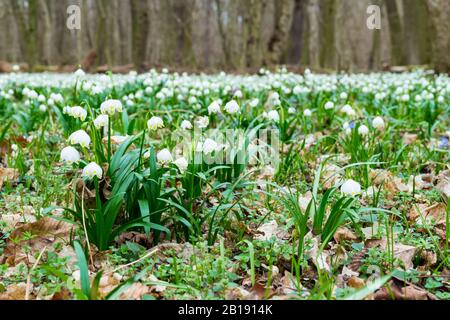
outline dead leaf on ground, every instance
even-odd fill
[[[13,181],[18,179],[19,177],[19,172],[17,169],[9,168],[0,168],[0,190],[2,189],[5,182],[8,181]]]
[[[363,288],[365,285],[365,281],[362,279],[358,277],[354,276],[352,276],[347,282],[348,285],[353,288],[358,289]]]
[[[388,285],[377,291],[374,295],[374,300],[438,300],[435,296],[427,291],[417,286],[413,285],[408,285],[404,287],[396,281],[391,281]]]
[[[392,198],[397,192],[405,192],[409,191],[408,186],[404,184],[400,178],[392,175],[389,171],[382,169],[376,169],[370,171],[369,176],[372,180],[374,185],[378,187],[383,184],[384,190],[388,191],[388,198]]]
[[[141,300],[143,296],[150,293],[150,288],[147,286],[139,282],[136,282],[132,284],[132,286],[125,290],[120,296],[120,300]]]
[[[19,283],[15,284],[12,284],[6,287],[6,291],[2,293],[0,293],[0,300],[23,300],[25,299],[26,291],[27,286],[26,283]],[[33,299],[31,295],[29,297]]]
[[[6,242],[6,247],[1,262],[13,266],[20,262],[24,261],[29,264],[34,263],[34,257],[33,253],[41,251],[45,247],[49,247],[58,240],[68,241],[68,237],[74,226],[66,222],[56,220],[48,217],[44,217],[38,221],[26,224],[18,228],[12,232]],[[24,246],[31,247],[31,252],[26,253],[22,250]],[[23,239],[25,232],[27,235],[27,239]]]
[[[402,138],[403,142],[405,145],[409,145],[413,143],[417,140],[418,136],[417,134],[408,133],[404,133],[403,137]]]
[[[402,261],[406,270],[413,268],[413,263],[412,261],[415,256],[417,251],[416,247],[399,243],[394,243],[394,257]],[[372,240],[366,241],[366,247],[370,248],[373,247],[379,247],[383,250],[387,250],[387,243],[386,239],[381,239],[379,240]]]
[[[422,218],[426,220],[425,222],[429,223],[429,222],[433,221],[438,224],[445,223],[446,215],[446,205],[442,203],[437,203],[432,205],[428,207],[424,204],[420,203],[413,206],[409,213],[408,217],[412,222],[417,220],[421,223],[423,223]]]
[[[358,239],[358,237],[349,229],[345,227],[342,227],[338,229],[337,230],[333,237],[334,239],[337,243],[341,243],[343,241],[354,241]]]
[[[228,300],[243,300],[250,294],[249,291],[248,291],[241,287],[236,287],[232,288],[227,288],[225,291],[225,299]]]
[[[260,226],[256,231],[259,234],[256,234],[255,239],[260,240],[268,240],[274,237],[278,239],[284,239],[288,238],[288,234],[281,228],[280,228],[275,220],[272,220]]]

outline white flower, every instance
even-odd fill
[[[12,67],[12,69],[15,73],[16,72],[20,71],[20,66],[16,64],[15,63]]]
[[[334,107],[334,103],[330,101],[329,100],[326,104],[325,102],[324,108],[327,110],[333,109]]]
[[[303,113],[304,116],[307,117],[311,117],[312,115],[312,113],[310,109],[305,109]]]
[[[101,113],[104,114],[114,115],[117,112],[121,113],[123,109],[122,104],[120,100],[111,99],[103,102],[100,107]]]
[[[243,97],[243,94],[241,90],[238,90],[234,93],[234,97],[239,98],[239,99]]]
[[[46,112],[47,110],[47,106],[45,104],[41,104],[39,107],[40,111],[42,112]]]
[[[257,107],[258,103],[259,105],[259,99],[255,98],[256,99],[252,99],[249,104],[250,106],[250,107],[254,108]]]
[[[342,100],[346,100],[348,98],[348,94],[346,92],[342,92],[340,95],[340,97]]]
[[[400,100],[404,102],[408,102],[410,99],[409,95],[407,94],[405,94],[401,96]]]
[[[90,179],[94,178],[95,176],[99,179],[101,179],[103,175],[103,171],[101,167],[96,163],[94,162],[92,162],[85,166],[82,172],[82,177]]]
[[[381,131],[382,130],[384,129],[385,125],[383,118],[379,117],[377,117],[373,119],[372,124],[373,127]]]
[[[208,112],[209,114],[213,114],[220,113],[221,112],[219,103],[216,101],[212,102],[208,107]]]
[[[225,105],[225,109],[227,113],[231,114],[235,114],[235,113],[239,112],[240,108],[238,104],[235,100],[232,100]]]
[[[157,153],[157,158],[158,162],[164,163],[168,163],[173,161],[172,155],[168,149],[163,149]]]
[[[341,110],[341,111],[349,116],[355,116],[356,114],[356,113],[353,108],[349,105],[348,104],[344,106]]]
[[[268,114],[267,116],[269,120],[277,122],[281,119],[280,118],[278,111],[275,110],[271,110]]]
[[[359,134],[363,136],[367,135],[369,131],[368,127],[364,125],[360,125],[362,126],[359,126],[358,131]]]
[[[74,106],[67,110],[68,111],[67,113],[71,116],[82,121],[83,121],[86,119],[87,115],[87,111],[81,107],[79,106]]]
[[[186,171],[188,167],[188,161],[183,157],[181,157],[173,162],[179,169],[182,172]]]
[[[202,144],[202,151],[206,154],[212,153],[213,151],[217,150],[219,146],[218,145],[214,140],[208,138],[208,139],[204,140],[206,141]]]
[[[192,129],[193,126],[192,126],[191,122],[187,120],[183,120],[181,123],[180,128],[181,126],[181,129],[187,130]]]
[[[349,179],[350,180],[345,181],[343,185],[341,187],[341,192],[344,194],[353,196],[359,194],[361,191],[361,187],[359,183],[353,180]]]
[[[99,115],[93,122],[96,129],[100,129],[100,128],[108,126],[108,123],[109,119],[108,115],[101,114],[103,115]]]
[[[443,96],[438,96],[438,99],[437,99],[439,103],[444,103],[445,100]]]
[[[196,119],[195,124],[198,127],[196,128],[202,129],[208,127],[209,123],[209,118],[206,116],[202,117],[200,117]]]
[[[76,77],[81,77],[85,75],[85,72],[81,69],[77,69],[74,74],[75,74]]]
[[[78,151],[74,148],[70,146],[65,148],[61,151],[61,160],[65,162],[70,165],[74,163],[77,163],[80,159],[80,155]]]
[[[296,109],[294,107],[290,107],[288,110],[288,114],[295,114],[296,113]]]
[[[147,126],[149,130],[156,130],[164,127],[164,123],[162,119],[159,117],[154,116],[147,122]]]
[[[44,95],[40,94],[38,97],[38,101],[41,102],[41,103],[46,101],[46,97]]]
[[[87,148],[89,145],[91,141],[90,136],[83,130],[78,130],[70,135],[69,138],[69,142],[72,144],[79,144],[83,147]]]
[[[363,196],[367,198],[373,197],[378,191],[374,186],[369,186],[365,192],[363,192]]]

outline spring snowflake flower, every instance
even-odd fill
[[[219,146],[214,140],[208,138],[208,139],[205,140],[203,144],[201,144],[201,149],[205,154],[209,154],[217,150]]]
[[[363,125],[361,125],[360,127],[359,125],[358,132],[359,134],[363,136],[366,136],[368,134],[369,130],[367,126]]]
[[[81,69],[77,69],[74,74],[76,77],[81,77],[85,75],[85,72]]]
[[[252,99],[249,104],[250,106],[250,107],[254,108],[258,106],[259,102],[259,99],[255,98],[256,99]]]
[[[47,106],[45,104],[41,104],[39,107],[40,111],[42,112],[46,112],[47,110]]]
[[[96,129],[100,129],[100,128],[108,126],[108,123],[109,119],[108,115],[104,114],[100,115],[93,121],[93,122]]]
[[[114,115],[116,112],[121,113],[123,109],[122,104],[120,100],[111,99],[103,102],[100,107],[101,113],[104,114]]]
[[[103,175],[103,171],[101,167],[96,163],[94,162],[92,162],[85,166],[82,172],[82,177],[90,179],[92,179],[95,177],[97,177],[99,179],[101,179]]]
[[[226,112],[230,114],[234,114],[239,112],[240,108],[238,104],[235,100],[233,100],[229,102],[225,105],[225,108]]]
[[[237,90],[234,94],[234,98],[235,97],[239,99],[243,97],[243,94],[241,90]]]
[[[89,146],[91,142],[90,136],[83,130],[78,130],[70,135],[69,138],[69,142],[74,145],[76,144],[80,144],[81,146],[86,148],[89,147]]]
[[[67,110],[68,115],[69,115],[77,119],[79,119],[82,121],[84,121],[86,119],[87,115],[87,111],[83,108],[79,106],[74,106],[76,107],[71,107],[71,108]]]
[[[310,109],[305,109],[303,113],[304,116],[307,117],[311,117],[312,115],[312,113]]]
[[[334,103],[330,101],[329,100],[326,104],[325,102],[324,108],[327,110],[333,109],[334,107]]]
[[[278,111],[274,110],[272,110],[268,112],[267,117],[269,120],[277,122],[281,119],[280,118]]]
[[[168,149],[163,149],[157,153],[157,158],[158,162],[163,163],[168,163],[173,161],[172,155]]]
[[[372,122],[372,126],[378,130],[382,131],[385,127],[385,123],[383,119],[384,118],[379,117],[375,117],[377,118],[374,118]]]
[[[295,114],[296,113],[296,109],[294,107],[290,107],[288,110],[288,114]]]
[[[212,102],[208,107],[208,112],[210,115],[213,114],[219,113],[221,112],[219,103],[216,101]]]
[[[80,155],[78,151],[74,148],[70,146],[65,148],[61,151],[61,160],[65,162],[69,165],[76,163],[80,160]]]
[[[340,97],[342,100],[346,100],[348,98],[348,94],[346,92],[342,92],[340,95]]]
[[[164,127],[164,123],[162,119],[162,118],[154,116],[147,122],[147,126],[149,130],[153,130],[154,131],[160,128],[162,128]]]
[[[181,157],[173,162],[179,169],[182,173],[186,171],[188,167],[188,161],[183,157]]]
[[[202,129],[207,128],[209,124],[209,118],[206,116],[202,117],[200,117],[196,119],[195,124],[198,127],[196,128]]]
[[[353,196],[361,193],[361,187],[359,183],[353,180],[349,179],[350,180],[345,181],[343,185],[341,187],[341,192],[344,194]]]
[[[180,129],[187,130],[192,129],[192,127],[193,127],[191,122],[187,120],[183,120],[181,123],[180,127],[182,128]]]

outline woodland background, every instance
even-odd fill
[[[148,68],[165,66],[189,70],[255,70],[264,65],[284,64],[301,68],[306,66],[319,70],[334,70],[359,71],[378,70],[398,65],[429,65],[444,73],[450,70],[449,40],[450,36],[450,0],[129,0],[0,0],[0,60],[4,63],[21,63],[24,68],[35,70],[67,70],[79,65],[91,71],[100,71],[116,66],[117,70],[135,69],[144,70]],[[367,15],[366,10],[371,3],[381,6],[382,30],[369,30],[366,26]],[[81,30],[70,30],[66,27],[67,7],[74,4],[80,5],[81,13]]]

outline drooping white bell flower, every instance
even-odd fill
[[[234,114],[239,112],[240,108],[238,104],[235,100],[232,100],[226,104],[225,107],[225,111],[230,114]]]
[[[154,116],[149,120],[148,119],[147,125],[148,129],[154,131],[160,128],[162,128],[164,127],[164,123],[162,119],[162,118]]]
[[[188,161],[183,157],[181,157],[173,162],[179,169],[182,173],[186,171],[188,167]]]
[[[78,130],[70,135],[69,138],[69,142],[73,145],[78,144],[86,148],[90,146],[91,140],[90,136],[83,130]]]
[[[274,110],[270,110],[272,111],[269,111],[267,116],[269,120],[277,122],[281,119],[280,118],[278,111]]]
[[[375,117],[372,122],[372,126],[378,130],[382,131],[385,127],[385,123],[382,117]]]
[[[217,150],[219,146],[218,145],[214,140],[207,138],[202,145],[202,150],[205,154],[209,154]]]
[[[102,114],[106,114],[113,115],[117,112],[118,113],[122,112],[123,108],[122,104],[120,100],[110,99],[105,101],[101,104],[100,109]]]
[[[288,110],[288,114],[295,114],[296,113],[296,109],[294,107],[290,107]]]
[[[369,130],[367,126],[363,125],[361,125],[360,127],[359,125],[358,132],[359,134],[363,136],[366,136],[368,134]]]
[[[81,77],[85,75],[85,72],[81,69],[77,69],[74,74],[76,77]]]
[[[80,155],[78,151],[74,148],[70,146],[68,146],[61,151],[61,160],[70,165],[74,163],[77,163],[80,159]]]
[[[341,192],[344,194],[353,196],[361,193],[361,187],[359,183],[351,179],[350,179],[346,181],[345,181],[343,185],[341,187]]]
[[[184,130],[188,130],[193,128],[191,127],[193,127],[191,122],[187,120],[183,120],[181,123],[180,128]]]
[[[209,124],[209,118],[207,116],[203,116],[196,119],[195,124],[197,128],[202,129],[207,128]]]
[[[109,119],[108,115],[104,114],[100,115],[93,121],[93,122],[96,129],[100,129],[100,128],[108,126],[108,123]]]
[[[330,101],[329,101],[325,103],[324,108],[324,109],[329,110],[334,108],[334,103]]]
[[[169,150],[165,148],[166,149],[163,149],[157,153],[157,158],[158,162],[163,163],[168,163],[173,161],[173,160],[172,156]]]
[[[210,115],[213,114],[219,113],[221,112],[219,103],[216,101],[212,102],[208,107],[208,112]]]
[[[82,177],[90,179],[92,179],[95,177],[97,177],[99,179],[101,179],[103,175],[103,171],[101,167],[96,163],[94,162],[92,162],[87,165],[84,168],[82,172]]]
[[[311,117],[312,115],[312,113],[310,109],[305,109],[303,113],[304,116],[307,117]]]
[[[82,121],[83,121],[86,119],[87,115],[87,111],[83,108],[79,106],[75,106],[68,109],[68,114],[73,117]]]

